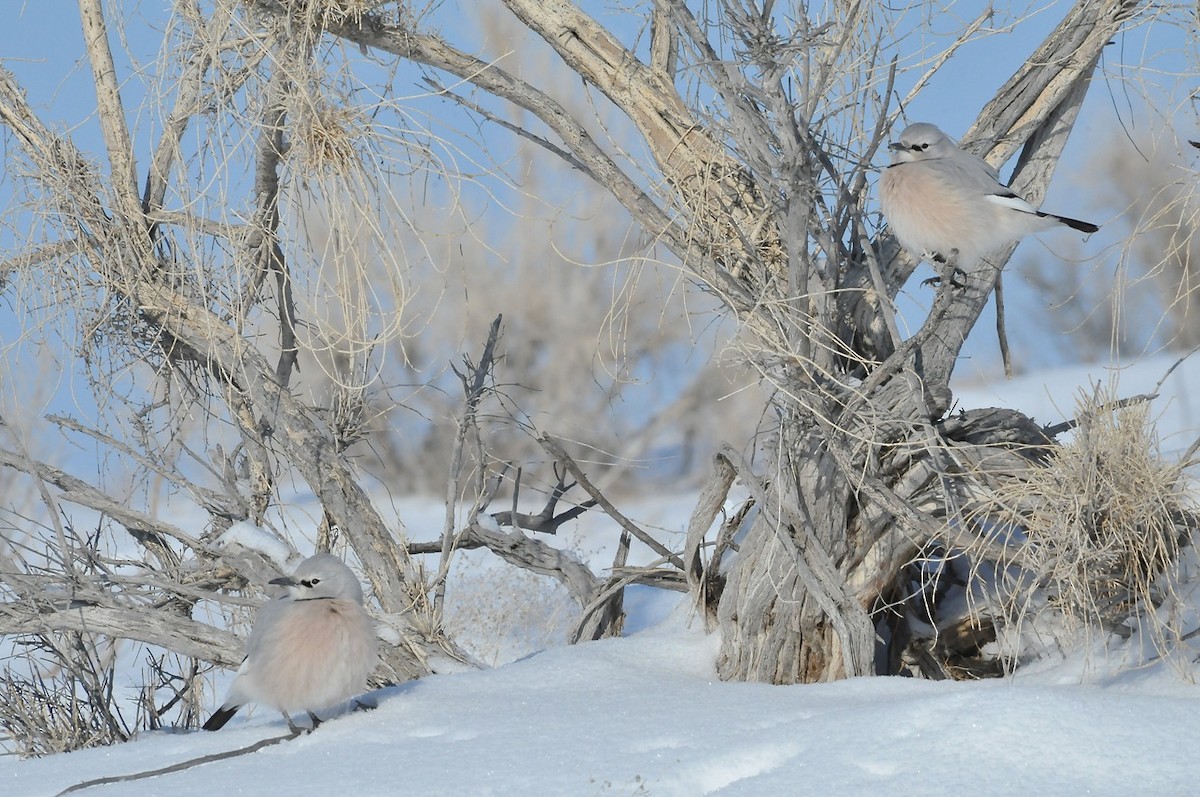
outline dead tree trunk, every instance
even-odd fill
[[[785,683],[826,681],[834,674],[856,675],[871,672],[875,638],[867,611],[858,604],[837,564],[846,554],[849,513],[852,507],[849,483],[840,473],[836,462],[825,452],[820,433],[795,420],[782,424],[767,484],[745,465],[740,468],[743,483],[749,486],[758,509],[758,520],[740,548],[719,603],[718,617],[723,633],[719,669],[727,677]],[[808,490],[802,495],[796,491],[801,484]]]

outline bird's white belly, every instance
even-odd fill
[[[893,233],[904,247],[917,256],[936,254],[949,257],[953,251],[958,250],[958,265],[967,266],[1009,241],[1009,233],[997,218],[997,210],[983,197],[966,197],[939,174],[930,169],[918,168],[919,164],[900,164],[885,171],[880,196],[886,218]]]

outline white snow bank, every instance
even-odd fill
[[[550,650],[497,669],[432,677],[382,691],[378,710],[331,719],[314,733],[252,754],[152,779],[95,788],[84,794],[210,796],[214,794],[477,795],[866,795],[870,794],[975,795],[1186,794],[1200,790],[1193,759],[1200,692],[1164,672],[1139,676],[1152,685],[1048,685],[1026,682],[935,683],[901,678],[865,678],[831,684],[786,687],[720,682],[713,677],[717,638],[679,629],[678,617],[637,636]],[[14,797],[49,795],[84,779],[139,771],[249,743],[287,731],[281,720],[262,711],[217,733],[150,734],[135,743],[33,760],[0,759],[0,793]]]

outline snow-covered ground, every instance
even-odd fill
[[[1200,792],[1194,756],[1200,693],[1163,672],[1093,686],[1034,679],[1027,682],[939,683],[896,678],[866,678],[831,684],[786,687],[719,682],[713,674],[714,640],[681,628],[682,616],[663,626],[623,639],[553,649],[493,670],[432,677],[383,691],[379,709],[330,720],[314,733],[254,753],[146,780],[94,788],[83,793],[130,795],[508,795],[963,795],[1182,795]],[[140,771],[240,746],[287,731],[281,720],[262,715],[217,733],[150,734],[134,743],[26,761],[0,759],[0,794],[51,795],[81,780]]]
[[[630,637],[545,650],[517,659],[499,652],[497,668],[435,676],[378,692],[379,709],[332,718],[314,733],[248,754],[142,780],[92,787],[82,794],[185,795],[682,795],[1173,795],[1200,794],[1200,776],[1193,759],[1200,722],[1200,689],[1193,684],[1199,647],[1166,661],[1123,669],[1130,649],[1118,646],[1035,665],[1014,679],[973,683],[928,682],[901,678],[863,678],[833,684],[782,686],[720,682],[715,676],[716,638],[699,632],[687,608],[673,594],[645,589],[630,596]],[[136,773],[246,745],[287,732],[278,716],[260,710],[218,732],[147,733],[133,743],[31,760],[0,756],[0,794],[4,797],[48,796],[88,779]],[[960,392],[963,406],[1019,405],[1047,424],[1071,416],[1074,386],[1108,378],[1104,369],[1081,369]],[[1155,407],[1167,449],[1185,449],[1196,424],[1189,399],[1200,384],[1200,364],[1188,361],[1168,380]],[[643,514],[665,528],[683,529],[691,503],[685,495],[643,504]],[[1121,394],[1149,392],[1174,360],[1167,358],[1133,368],[1122,375]],[[437,505],[402,502],[396,510],[410,525],[436,525]],[[482,568],[476,587],[495,587]]]
[[[686,618],[678,614],[659,627],[630,637],[549,650],[494,670],[435,676],[381,692],[379,709],[329,720],[314,733],[254,753],[144,780],[97,787],[83,793],[127,795],[456,795],[951,795],[1179,795],[1200,793],[1200,777],[1194,763],[1200,692],[1167,671],[1140,672],[1100,684],[1061,683],[1054,673],[1015,682],[939,683],[897,678],[865,678],[830,684],[785,687],[721,682],[714,677],[715,639],[681,628]],[[32,760],[0,759],[0,794],[49,796],[83,780],[137,772],[245,745],[287,731],[281,719],[263,714],[217,733],[148,734],[134,743]]]

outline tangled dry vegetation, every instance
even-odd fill
[[[997,490],[987,512],[1012,553],[1011,561],[999,561],[994,597],[1002,627],[1017,631],[1049,621],[1067,634],[1145,633],[1161,652],[1169,651],[1184,632],[1175,614],[1157,611],[1177,598],[1177,566],[1199,523],[1189,472],[1190,455],[1176,462],[1162,455],[1147,401],[1122,405],[1110,393],[1099,391],[1080,399],[1077,410],[1078,422],[1070,439],[1052,450],[1043,464]],[[1020,657],[1020,649],[1006,650],[1007,655]]]
[[[896,670],[930,678],[971,678],[1000,676],[1038,658],[1089,649],[1093,642],[1139,636],[1142,647],[1164,656],[1179,650],[1192,619],[1179,593],[1187,580],[1186,563],[1200,519],[1190,474],[1193,450],[1178,459],[1162,454],[1147,396],[1121,401],[1105,389],[1080,398],[1075,420],[1043,430],[1046,444],[1015,446],[1011,457],[980,464],[970,475],[975,489],[962,523],[971,533],[957,536],[951,522],[944,539],[927,547],[910,565],[892,605],[877,608],[877,617],[903,616],[908,622],[887,626],[894,633],[912,633],[899,639]],[[1071,435],[1059,444],[1049,437],[1069,431]]]

